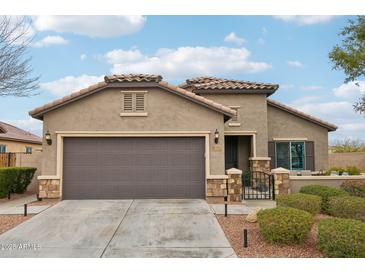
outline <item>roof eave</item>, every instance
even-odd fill
[[[270,100],[268,100],[267,103],[272,106],[278,108],[287,112],[291,113],[291,114],[306,120],[321,126],[328,129],[329,132],[332,132],[337,130],[338,128],[337,126],[318,119],[314,117],[310,117],[307,114],[292,110],[292,108],[287,106],[285,106],[282,104],[280,103],[279,105],[277,102]]]
[[[23,143],[27,143],[36,144],[42,145],[42,141],[29,140],[17,138],[6,137],[0,136],[0,140],[4,140],[15,141]]]

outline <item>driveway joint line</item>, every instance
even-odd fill
[[[104,254],[106,250],[110,244],[119,228],[121,225],[126,216],[127,215],[130,208],[134,202],[134,198],[129,205],[123,217],[117,227],[110,239],[106,245],[103,251],[100,256],[101,259]]]

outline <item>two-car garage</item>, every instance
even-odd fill
[[[63,141],[63,166],[62,199],[131,199],[154,198],[205,198],[205,137],[65,137]]]

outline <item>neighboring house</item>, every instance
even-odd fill
[[[31,153],[35,150],[42,150],[42,140],[40,137],[9,124],[0,121],[0,153]]]
[[[328,158],[328,132],[336,130],[336,126],[267,98],[278,89],[278,85],[204,77],[190,79],[178,87],[162,81],[162,77],[154,75],[129,74],[107,76],[99,83],[31,111],[30,116],[43,121],[44,136],[51,140],[43,145],[44,160],[40,178],[40,196],[45,197],[60,197],[64,199],[113,198],[205,198],[207,194],[207,186],[214,180],[225,179],[226,170],[233,167],[243,170],[258,170],[269,172],[270,168],[281,167],[296,170],[318,170],[327,168]]]

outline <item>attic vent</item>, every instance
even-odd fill
[[[133,110],[133,94],[131,93],[124,93],[123,96],[123,111],[126,112],[132,112]]]
[[[147,116],[146,109],[146,97],[147,92],[145,91],[122,91],[122,109],[121,116]]]
[[[144,111],[145,109],[145,94],[143,93],[136,93],[135,96],[136,103],[135,106],[135,111]]]

